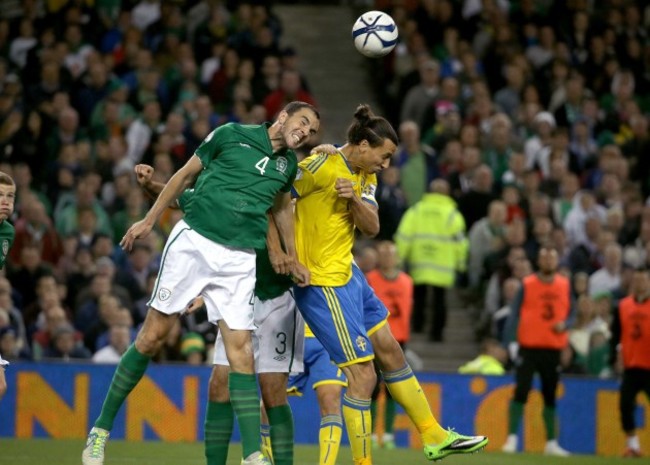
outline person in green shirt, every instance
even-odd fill
[[[0,269],[4,268],[9,251],[14,241],[15,235],[15,230],[12,224],[8,222],[8,218],[13,214],[16,192],[16,186],[12,178],[4,172],[0,172]],[[8,363],[0,357],[0,399],[4,396],[7,386],[4,371],[5,367]]]
[[[254,357],[264,405],[262,428],[263,447],[268,448],[264,453],[277,465],[291,465],[293,461],[293,438],[294,434],[293,419],[287,396],[288,374],[303,372],[305,326],[290,290],[294,283],[290,275],[277,273],[273,265],[284,259],[276,227],[270,223],[266,247],[256,250],[256,276],[254,310],[256,327],[253,332]],[[228,386],[229,363],[226,354],[223,338],[219,334],[215,344],[213,364],[214,370],[210,382],[209,398],[205,421],[205,453],[208,465],[226,465],[229,444],[233,429],[233,411]],[[156,199],[164,187],[163,183],[153,181],[154,167],[140,163],[135,168],[138,183],[152,200]],[[194,195],[194,189],[186,189],[170,207],[184,210]],[[204,304],[201,296],[187,311],[192,311]],[[271,223],[274,217],[268,216]]]
[[[255,284],[255,249],[264,248],[268,226],[267,212],[271,210],[281,238],[287,250],[283,260],[276,265],[282,274],[292,274],[300,284],[308,284],[310,275],[297,267],[290,190],[297,172],[297,161],[294,150],[304,145],[320,127],[320,115],[312,105],[295,101],[285,106],[272,124],[246,125],[231,123],[218,127],[208,135],[185,165],[169,180],[144,218],[130,227],[119,245],[129,251],[135,241],[148,235],[167,206],[192,185],[193,195],[185,207],[185,217],[176,224],[165,245],[158,276],[144,323],[134,343],[123,356],[117,368],[99,417],[90,432],[82,456],[83,465],[103,465],[105,446],[117,412],[127,396],[143,376],[150,359],[158,350],[178,316],[198,294],[204,298],[209,320],[219,326],[231,371],[228,377],[231,402],[242,438],[243,465],[269,465],[268,460],[260,452],[259,436],[260,428],[259,397],[255,375],[251,332],[254,327],[253,297]]]

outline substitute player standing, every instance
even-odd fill
[[[303,102],[292,102],[282,110],[273,124],[255,125],[226,124],[210,133],[187,163],[171,178],[143,220],[130,227],[120,244],[128,251],[135,240],[149,233],[166,207],[188,187],[194,185],[194,194],[187,206],[185,218],[174,227],[166,244],[160,269],[145,321],[134,343],[123,356],[117,368],[99,417],[89,435],[82,457],[83,465],[102,465],[104,458],[104,448],[116,414],[125,399],[142,377],[151,357],[157,352],[180,312],[198,295],[203,296],[210,321],[219,325],[231,371],[228,378],[232,404],[242,437],[244,465],[269,463],[259,451],[260,412],[252,346],[251,332],[254,327],[253,300],[255,281],[255,248],[264,248],[267,229],[267,212],[271,209],[289,256],[295,259],[292,204],[288,192],[295,176],[297,159],[293,150],[303,145],[319,128],[319,114],[312,106]],[[299,280],[306,278],[292,266],[292,271]]]
[[[555,249],[543,246],[538,253],[539,272],[524,278],[520,289],[511,306],[511,311],[503,334],[507,345],[516,339],[519,347],[516,363],[516,386],[513,399],[509,409],[509,434],[502,450],[508,453],[517,452],[518,441],[517,434],[534,375],[537,371],[540,376],[544,403],[543,416],[547,439],[544,451],[546,455],[569,456],[568,452],[559,445],[556,439],[556,390],[559,379],[561,351],[568,345],[568,332],[573,320],[574,308],[569,279],[557,273],[558,255]]]
[[[614,319],[612,323],[612,336],[611,341],[612,353],[616,360],[618,354],[622,360],[623,374],[620,390],[619,406],[622,428],[626,435],[626,449],[624,453],[624,457],[641,457],[641,451],[639,439],[636,433],[636,425],[634,412],[638,393],[643,391],[650,401],[650,272],[645,268],[634,271],[631,284],[631,294],[619,302],[618,311],[614,312]]]

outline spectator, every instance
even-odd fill
[[[394,156],[396,162],[396,166],[400,168],[401,178],[401,186],[406,198],[407,205],[412,206],[421,199],[431,181],[439,176],[438,161],[435,152],[431,147],[420,142],[420,131],[418,125],[413,121],[408,120],[401,123],[399,127],[400,144]]]
[[[204,363],[205,351],[205,342],[202,336],[198,333],[191,332],[183,335],[181,341],[181,347],[180,352],[186,362],[191,365],[201,365]]]
[[[412,87],[405,96],[401,107],[400,122],[413,121],[421,128],[423,128],[425,115],[429,107],[433,105],[440,91],[439,85],[440,73],[440,68],[437,61],[430,59],[420,63],[418,67],[419,77],[420,83]]]
[[[264,106],[266,110],[267,118],[273,119],[282,108],[288,103],[295,100],[306,102],[315,106],[316,104],[314,97],[308,92],[301,87],[301,78],[299,73],[294,70],[284,70],[281,76],[279,88],[267,95],[264,101]]]
[[[39,250],[42,261],[52,266],[56,265],[62,253],[62,246],[61,241],[48,215],[42,202],[35,196],[23,197],[20,202],[20,209],[21,215],[14,225],[16,232],[15,240],[10,252],[10,260],[14,266],[22,266],[20,258],[22,254],[22,249],[27,245],[33,246]]]
[[[610,292],[618,288],[621,283],[622,251],[621,247],[616,243],[609,243],[604,250],[604,254],[603,267],[593,273],[589,279],[589,293],[591,297],[604,292]]]
[[[471,229],[475,222],[485,217],[488,211],[488,206],[495,198],[493,191],[493,174],[491,169],[486,165],[480,165],[475,170],[471,179],[471,186],[469,190],[458,199],[458,208],[464,217],[467,227]]]
[[[117,364],[123,354],[131,343],[131,329],[128,325],[118,324],[113,324],[109,330],[109,344],[96,351],[92,356],[93,363],[113,364]]]
[[[387,240],[392,239],[398,228],[399,222],[407,208],[406,195],[400,186],[401,182],[400,175],[400,169],[395,166],[390,166],[381,172],[375,196],[378,206],[378,214],[381,227],[376,239],[381,240]]]
[[[70,359],[87,359],[91,358],[91,352],[83,346],[77,337],[77,334],[72,326],[66,323],[57,326],[52,333],[50,345],[43,351],[43,358],[48,359],[60,359],[63,361],[70,361]]]
[[[507,212],[505,204],[496,200],[490,203],[487,216],[481,219],[472,226],[469,232],[469,252],[468,275],[470,287],[477,289],[482,281],[485,277],[485,269],[484,262],[486,258],[490,253],[495,252],[503,247],[503,237],[505,234],[505,224]]]
[[[501,345],[498,340],[491,338],[486,338],[481,343],[481,347],[479,356],[459,367],[458,372],[462,374],[500,375],[505,374],[504,364],[507,362],[507,351]]]

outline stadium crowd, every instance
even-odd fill
[[[521,279],[533,271],[540,246],[551,245],[559,251],[561,272],[570,276],[579,314],[563,359],[566,371],[605,376],[610,372],[607,347],[612,312],[618,300],[627,294],[631,270],[650,262],[650,170],[648,124],[650,43],[647,34],[650,11],[625,0],[600,1],[597,8],[587,1],[410,0],[374,2],[397,20],[401,42],[387,58],[374,61],[384,79],[379,90],[387,115],[399,129],[401,144],[391,166],[382,173],[378,190],[382,240],[393,240],[406,211],[423,199],[435,179],[448,181],[431,193],[456,206],[464,221],[469,246],[466,263],[431,263],[453,271],[454,279],[415,281],[435,288],[461,287],[479,303],[477,335],[499,337]],[[279,47],[283,27],[266,2],[136,0],[7,1],[0,15],[0,170],[11,175],[17,184],[16,237],[0,288],[0,354],[8,361],[81,358],[117,363],[142,321],[154,284],[164,240],[180,213],[169,210],[154,233],[126,253],[117,246],[128,227],[147,211],[148,201],[134,179],[133,168],[138,162],[153,165],[157,181],[166,181],[214,127],[229,121],[256,123],[272,119],[288,100],[314,102],[294,49]],[[215,333],[199,312],[182,319],[155,360],[204,362]],[[436,319],[430,337],[443,342],[444,319]]]

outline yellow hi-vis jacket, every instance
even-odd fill
[[[444,287],[450,287],[454,285],[456,271],[465,271],[468,251],[468,243],[465,233],[465,222],[462,214],[458,211],[455,201],[448,196],[435,193],[428,193],[418,202],[407,210],[400,222],[395,238],[397,249],[402,260],[407,264],[409,272],[415,284],[426,284]]]

